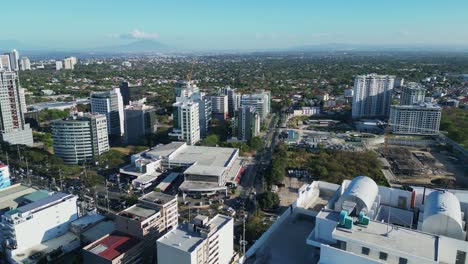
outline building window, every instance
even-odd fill
[[[397,263],[402,264],[407,264],[408,260],[406,258],[400,257],[399,260],[399,262]]]
[[[457,250],[456,260],[455,264],[464,264],[466,261],[466,257],[467,253],[463,251]]]
[[[379,255],[379,259],[382,260],[387,260],[388,256],[388,254],[384,252],[380,252]]]
[[[337,245],[339,249],[344,250],[346,251],[347,245],[348,244],[344,241],[337,240]]]
[[[364,255],[369,255],[370,251],[370,249],[366,247],[362,247],[361,253]]]

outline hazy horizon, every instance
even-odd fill
[[[4,10],[21,10],[17,12],[4,12],[4,21],[16,21],[3,29],[0,41],[10,40],[32,48],[64,49],[77,50],[128,44],[140,40],[150,40],[157,41],[174,48],[199,50],[246,49],[281,49],[304,46],[336,43],[345,44],[379,46],[468,46],[468,17],[465,12],[468,8],[468,1],[406,1],[400,0],[388,2],[372,1],[368,0],[356,2],[340,0],[326,1],[288,1],[237,1],[233,2],[211,1],[172,1],[168,3],[154,3],[150,1],[115,2],[107,0],[97,1],[85,0],[72,2],[51,0],[46,2],[29,0],[20,0],[3,3]]]

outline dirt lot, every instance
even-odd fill
[[[305,184],[307,184],[307,182],[299,180],[298,178],[290,177],[285,177],[284,181],[282,182],[286,185],[285,186],[279,189],[278,194],[280,198],[280,206],[282,207],[286,207],[290,205],[292,203],[297,200],[298,196],[298,191],[301,186]]]
[[[392,148],[393,152],[388,158],[392,166],[392,171],[396,177],[397,181],[402,184],[431,185],[453,188],[468,188],[468,174],[466,165],[461,164],[447,154],[442,153],[438,151],[428,149],[409,147],[402,147],[401,146]]]

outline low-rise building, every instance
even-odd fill
[[[132,155],[130,164],[125,166],[120,169],[120,173],[133,178],[137,178],[155,174],[159,175],[162,171],[175,168],[182,168],[185,179],[179,189],[185,192],[204,192],[209,193],[226,190],[226,183],[239,177],[242,171],[242,167],[238,158],[239,154],[239,150],[235,148],[207,147],[203,146],[190,146],[183,142],[173,142],[165,145],[159,145],[146,151]]]
[[[191,223],[186,223],[171,231],[157,240],[157,252],[158,264],[170,264],[174,263],[183,264],[210,263],[226,264],[231,263],[234,254],[233,247],[234,225],[234,220],[230,217],[218,214],[209,220],[207,216],[197,215]]]
[[[84,247],[82,251],[83,259],[83,264],[134,264],[143,263],[143,248],[144,243],[141,239],[119,231],[115,231]]]
[[[70,223],[78,218],[79,214],[77,204],[78,197],[68,194],[51,192],[44,190],[37,190],[14,199],[22,202],[15,208],[5,212],[1,218],[2,235],[4,251],[9,260],[14,263],[35,262],[30,257],[34,254],[40,252],[43,256],[57,249],[64,251],[68,251],[74,249],[80,245],[79,238],[73,234],[69,233]],[[25,190],[18,190],[24,193]]]
[[[8,187],[12,185],[11,184],[9,166],[0,162],[0,189],[3,189]]]
[[[115,218],[116,229],[120,231],[141,239],[143,240],[145,256],[144,258],[154,264],[154,253],[155,255],[154,241],[169,231],[177,227],[178,223],[178,216],[177,197],[157,192],[151,192],[139,198],[138,203],[118,213]]]

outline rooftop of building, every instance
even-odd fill
[[[21,251],[14,251],[14,255],[11,257],[18,263],[35,263],[34,260],[30,260],[29,257],[37,253],[42,253],[42,256],[46,255],[64,246],[69,246],[74,243],[78,248],[79,244],[79,237],[71,232],[68,232],[60,236],[52,239],[42,243],[33,246]]]
[[[213,182],[193,181],[186,180],[179,186],[179,190],[186,192],[196,191],[203,192],[208,192],[224,190],[227,188],[224,186],[220,186],[217,182]]]
[[[184,174],[189,175],[197,175],[216,176],[222,176],[225,170],[225,167],[215,167],[207,165],[198,165],[198,163],[196,163],[188,168],[188,169],[184,171]]]
[[[148,206],[140,204],[136,204],[130,207],[129,207],[118,213],[118,215],[124,217],[141,222],[145,221],[146,219],[160,211],[158,208],[152,208]]]
[[[19,184],[17,184],[0,190],[0,211],[9,211],[9,210],[17,208],[19,204],[23,203],[25,201],[23,197],[27,195],[36,191],[38,191],[36,189],[26,186]]]
[[[158,240],[158,244],[159,242],[168,246],[174,247],[182,251],[191,252],[197,248],[197,247],[204,239],[199,232],[194,232],[189,230],[189,223],[179,225],[179,227],[170,231]],[[214,232],[220,229],[230,221],[234,219],[230,217],[218,214],[209,220],[207,224],[210,228]]]
[[[442,108],[436,104],[431,103],[427,102],[422,102],[420,103],[419,103],[411,105],[393,105],[391,106],[397,108],[402,109],[430,109],[439,110]]]
[[[17,213],[24,213],[38,209],[53,203],[56,203],[63,199],[67,197],[73,197],[73,195],[62,193],[56,192],[58,193],[51,193],[48,196],[33,202],[28,203],[13,210],[6,212],[6,215],[13,215]]]
[[[344,241],[357,241],[361,244],[365,245],[368,244],[371,248],[378,244],[378,247],[390,249],[393,251],[399,252],[432,260],[437,260],[438,244],[438,240],[436,235],[425,233],[415,230],[379,222],[371,220],[368,226],[355,225],[350,229],[338,227],[335,228],[332,233],[333,238],[338,239],[347,239]],[[333,221],[339,222],[340,212],[329,210],[323,210],[316,216],[318,217],[327,219]]]
[[[115,222],[111,220],[106,220],[108,221],[102,221],[95,225],[90,228],[84,232],[82,234],[82,238],[83,242],[88,243],[90,243],[97,240],[102,237],[115,231],[116,229]]]
[[[71,227],[72,226],[78,227],[83,230],[99,222],[104,220],[106,217],[103,215],[95,213],[91,213],[93,214],[88,214],[84,216],[79,218],[71,223]]]
[[[214,167],[226,167],[238,151],[238,149],[234,148],[213,147],[199,146],[190,146],[183,142],[174,142],[164,145],[158,146],[146,152],[149,155],[155,157],[170,157],[169,162],[172,163],[193,164]]]
[[[139,200],[154,203],[159,205],[163,205],[172,201],[176,199],[176,197],[171,195],[166,194],[159,192],[153,192],[155,191],[148,193],[139,198]]]
[[[118,231],[115,231],[110,234],[91,244],[85,247],[84,250],[88,251],[103,258],[108,260],[112,260],[121,255],[127,252],[136,246],[140,244],[141,239]]]

